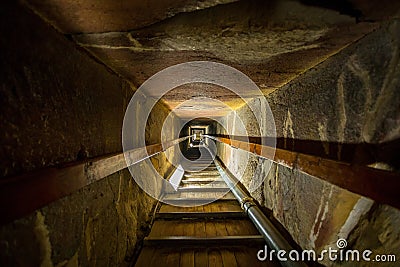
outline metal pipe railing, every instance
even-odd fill
[[[276,228],[272,223],[265,215],[257,205],[252,198],[239,184],[241,185],[237,178],[231,174],[227,173],[218,161],[217,159],[215,163],[219,172],[226,183],[229,187],[236,198],[240,203],[242,208],[256,227],[265,240],[268,247],[276,252],[281,251],[285,251],[286,255],[294,249]],[[287,267],[302,267],[307,266],[305,263],[292,261],[288,258],[287,261],[280,261],[281,265]]]

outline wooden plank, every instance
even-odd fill
[[[183,248],[182,250],[181,248],[181,252],[180,265],[182,267],[195,267],[194,252],[194,250],[185,248]]]
[[[219,236],[228,236],[229,234],[226,228],[226,227],[225,223],[223,223],[215,225],[216,229],[216,235]]]
[[[225,223],[226,228],[229,235],[249,235],[258,234],[258,231],[250,220],[237,220],[233,221],[228,219]]]
[[[193,224],[187,224],[185,225],[183,235],[188,236],[194,236],[196,235],[195,224],[191,223]]]
[[[185,246],[198,247],[206,246],[209,247],[215,247],[246,246],[262,246],[266,243],[261,235],[253,235],[249,236],[228,236],[206,237],[177,236],[151,237],[146,237],[144,240],[144,247],[152,246],[181,247]]]
[[[206,190],[208,191],[202,191],[200,190],[195,192],[191,191],[181,192],[179,193],[180,198],[193,199],[211,199],[214,201],[218,199],[225,199],[223,198],[232,199],[230,200],[235,199],[233,195],[231,192],[221,191],[216,190],[212,191]]]
[[[134,266],[137,267],[148,267],[149,265],[149,261],[150,263],[156,251],[156,248],[154,247],[143,247],[141,251],[139,256]]]
[[[208,253],[207,249],[203,249],[195,251],[195,266],[202,267],[208,267]]]
[[[240,206],[236,200],[227,200],[219,201],[219,200],[212,203],[207,204],[203,206],[204,212],[241,212],[242,210]],[[194,212],[199,212],[200,210],[198,206],[194,206],[184,207],[165,204],[162,204],[159,210],[160,213],[167,212],[187,212],[185,213]]]
[[[215,179],[205,178],[189,178],[181,181],[182,184],[186,184],[201,183],[226,183],[222,180],[223,179],[219,177]]]
[[[220,173],[219,175],[218,171],[209,172],[205,171],[201,171],[203,172],[187,173],[185,173],[184,177],[188,179],[191,178],[216,178],[220,177]]]
[[[149,234],[150,237],[157,236],[164,236],[168,234],[168,230],[169,225],[162,222],[156,221],[155,221],[152,226],[151,230]]]
[[[226,192],[230,190],[230,188],[228,187],[206,187],[208,186],[197,187],[191,186],[193,187],[182,187],[178,188],[178,191],[181,192],[218,192]]]
[[[223,211],[243,211],[241,207],[237,201],[227,202],[229,203],[224,203],[217,201],[219,202],[215,202],[214,205],[210,206],[210,208],[208,211],[212,212]]]
[[[219,141],[245,150],[271,160],[287,167],[297,169],[300,171],[321,179],[357,194],[363,195],[381,203],[387,204],[400,209],[400,200],[398,191],[400,187],[400,174],[395,172],[381,170],[360,165],[323,158],[319,156],[309,155],[281,149],[274,150],[274,148],[257,144],[252,144],[249,146],[250,143],[224,138],[215,138]]]
[[[227,249],[221,249],[220,251],[223,264],[221,265],[224,267],[237,267],[238,265],[236,259],[236,258],[233,252],[232,252]]]
[[[217,200],[214,198],[194,198],[190,199],[184,198],[167,198],[162,201],[164,201],[168,204],[174,205],[178,205],[184,207],[191,207],[195,205],[198,206],[205,205],[210,203],[214,201],[224,201],[229,202],[236,201],[236,199],[232,196],[224,196],[224,197]]]
[[[194,212],[198,211],[195,209],[198,207],[194,206],[184,207],[171,205],[165,204],[163,204],[160,209],[159,211],[160,213],[175,212]]]
[[[216,237],[218,233],[217,232],[216,228],[216,224],[212,222],[209,222],[209,221],[205,223],[206,235],[208,237]]]
[[[155,219],[158,220],[168,220],[189,219],[240,219],[245,218],[248,216],[242,211],[224,211],[222,212],[162,212],[156,213]]]
[[[166,266],[172,266],[170,267],[180,266],[180,261],[181,255],[180,248],[179,250],[171,251],[169,251],[167,256],[166,259]]]
[[[203,221],[194,221],[196,222],[192,222],[190,223],[194,224],[195,236],[198,237],[205,237],[207,236],[206,231],[205,222]]]
[[[0,223],[4,224],[29,214],[34,211],[50,203],[68,195],[92,183],[100,180],[110,175],[144,159],[153,154],[158,153],[188,138],[189,137],[185,137],[174,140],[168,142],[163,145],[157,144],[135,149],[124,153],[119,153],[102,156],[83,161],[65,164],[57,167],[52,167],[46,168],[14,177],[0,179]],[[126,165],[125,157],[129,163]]]
[[[246,267],[250,266],[249,263],[246,258],[247,255],[244,249],[237,249],[233,251],[235,252],[234,253],[235,257],[238,267]]]
[[[152,228],[150,232],[149,237],[154,237],[167,236],[171,235],[172,236],[183,236],[184,234],[184,230],[186,226],[190,225],[190,222],[180,221],[154,221]]]
[[[205,188],[218,187],[222,187],[226,188],[227,187],[225,183],[226,182],[220,181],[215,182],[205,181],[200,181],[198,182],[182,183],[180,187],[181,188]]]
[[[200,205],[202,206],[198,206],[197,209],[198,212],[205,212],[204,207],[204,205]]]
[[[220,135],[219,134],[215,137],[222,137],[250,143],[265,145],[276,143],[276,148],[287,150],[310,155],[319,156],[325,158],[347,162],[361,162],[365,165],[377,162],[384,162],[393,158],[396,157],[400,144],[399,140],[394,140],[383,143],[376,144],[366,143],[352,143],[330,142],[326,142],[319,140],[305,140],[279,137],[275,138],[254,136]],[[324,148],[329,147],[329,152]],[[362,154],[362,157],[356,157]]]
[[[167,267],[174,267],[172,266],[168,266],[166,263],[167,258],[169,254],[170,252],[171,254],[171,248],[162,248],[158,247],[152,258],[148,261],[147,266]]]
[[[221,255],[219,251],[219,249],[215,249],[211,248],[210,249],[208,253],[208,266],[211,267],[219,267],[223,266],[223,263]]]
[[[226,186],[225,182],[208,182],[206,183],[198,182],[196,183],[184,184],[180,186],[180,189],[184,189],[183,190],[192,188],[197,189],[205,189],[203,190],[210,188],[221,188],[230,189]]]
[[[210,167],[202,166],[184,166],[185,174],[189,175],[186,177],[190,177],[190,175],[195,175],[203,171],[214,172],[218,169],[214,166]]]
[[[189,199],[180,197],[176,197],[176,195],[168,195],[162,200],[168,205],[178,205],[184,207],[187,203],[187,206],[192,206],[196,204],[201,205],[205,205],[211,203],[215,201],[224,201],[228,202],[237,201],[233,194],[229,193],[218,199],[212,198],[206,198],[202,197],[194,198]]]

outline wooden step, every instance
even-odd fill
[[[187,178],[183,180],[180,181],[185,184],[188,183],[194,183],[198,182],[205,183],[217,182],[221,183],[225,183],[225,182],[221,177],[218,177],[214,178]]]
[[[181,236],[202,237],[235,236],[259,235],[259,233],[251,221],[247,220],[247,218],[241,218],[243,219],[227,220],[222,221],[220,220],[167,220],[158,220],[154,221],[149,237],[172,236]]]
[[[212,203],[205,205],[188,207],[184,207],[176,206],[172,205],[162,204],[159,210],[159,212],[187,212],[185,213],[194,212],[209,212],[238,211],[242,211],[242,210],[239,204],[236,200],[219,200]]]
[[[206,172],[185,172],[184,177],[192,178],[203,177],[221,177],[219,173],[217,172],[211,171],[213,172],[210,171]]]
[[[231,189],[230,188],[226,186],[220,187],[222,186],[214,186],[205,185],[201,186],[194,186],[180,187],[176,190],[179,192],[227,192]]]
[[[215,182],[199,182],[181,183],[183,184],[179,187],[182,188],[210,188],[215,187],[219,188],[223,187],[227,188],[226,184],[223,182],[213,181]]]
[[[190,219],[208,220],[213,219],[240,219],[247,218],[247,215],[242,211],[224,211],[222,212],[160,212],[156,213],[155,219],[158,220],[169,220]]]
[[[241,236],[228,236],[206,237],[180,236],[171,236],[149,237],[144,238],[144,246],[157,246],[188,247],[214,246],[223,247],[229,246],[230,247],[234,246],[259,245],[261,249],[265,242],[265,241],[261,235],[245,235]]]
[[[184,166],[184,169],[186,173],[200,173],[202,171],[215,171],[217,170],[216,166],[200,166],[192,167],[194,166],[190,167]]]
[[[168,194],[164,197],[164,201],[168,201],[169,204],[171,199],[174,200],[178,199],[182,200],[186,199],[190,201],[200,201],[203,199],[209,199],[215,201],[217,198],[218,200],[225,199],[234,200],[236,199],[232,193],[230,192],[227,193],[223,192],[179,192],[175,193]]]
[[[168,203],[164,203],[163,205],[171,205],[176,206],[179,208],[186,208],[201,207],[217,201],[218,202],[229,202],[229,203],[233,202],[237,202],[236,198],[232,195],[229,195],[232,193],[228,193],[228,194],[217,200],[214,198],[194,198],[190,199],[170,196],[163,199]]]
[[[222,178],[214,165],[204,164],[205,170],[199,171],[195,170],[204,163],[191,165],[192,171],[186,170],[177,190],[165,195],[163,200],[169,204],[162,203],[156,212],[150,233],[144,240],[142,249],[135,266],[154,266],[158,267],[169,266],[173,267],[218,266],[249,266],[253,267],[262,266],[281,266],[275,261],[262,262],[257,260],[257,252],[265,247],[265,241],[254,225],[249,219]]]
[[[136,263],[135,267],[147,267],[151,266],[164,267],[195,267],[210,266],[237,267],[241,266],[260,267],[276,267],[281,266],[277,260],[271,261],[267,261],[262,262],[257,259],[257,252],[261,249],[263,249],[263,245],[253,245],[249,244],[248,246],[219,247],[218,245],[214,246],[206,245],[202,247],[184,247],[180,248],[163,246],[159,247],[155,246],[144,247],[142,253]]]

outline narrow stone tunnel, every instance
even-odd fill
[[[387,0],[376,1],[356,0],[324,1],[302,0],[179,0],[111,1],[29,0],[7,1],[0,7],[0,93],[0,158],[0,266],[308,266],[399,266],[400,254],[400,156],[400,2]],[[305,251],[314,251],[317,258],[291,259]],[[271,259],[260,259],[267,251],[276,250]],[[323,254],[330,250],[337,250],[336,259]]]

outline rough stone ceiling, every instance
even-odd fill
[[[206,60],[224,63],[238,69],[250,77],[260,88],[264,94],[270,93],[308,69],[314,66],[376,28],[379,24],[369,21],[373,19],[381,19],[389,13],[384,0],[379,11],[374,11],[374,6],[367,1],[355,0],[351,2],[341,1],[339,8],[330,1],[320,1],[324,7],[309,5],[319,1],[294,1],[286,0],[276,1],[188,0],[148,1],[82,0],[28,0],[29,7],[65,34],[71,36],[73,40],[118,74],[130,81],[137,87],[155,73],[171,65],[196,60]],[[210,85],[193,84],[177,88],[163,97],[164,102],[179,116],[185,118],[194,115],[215,117],[225,115],[230,109],[239,107],[244,103],[235,95],[223,88]],[[192,99],[189,109],[187,104],[176,108],[181,102]],[[209,100],[210,97],[224,102],[228,107]],[[355,15],[367,21],[363,22],[356,21]],[[348,14],[342,14],[331,6]]]

